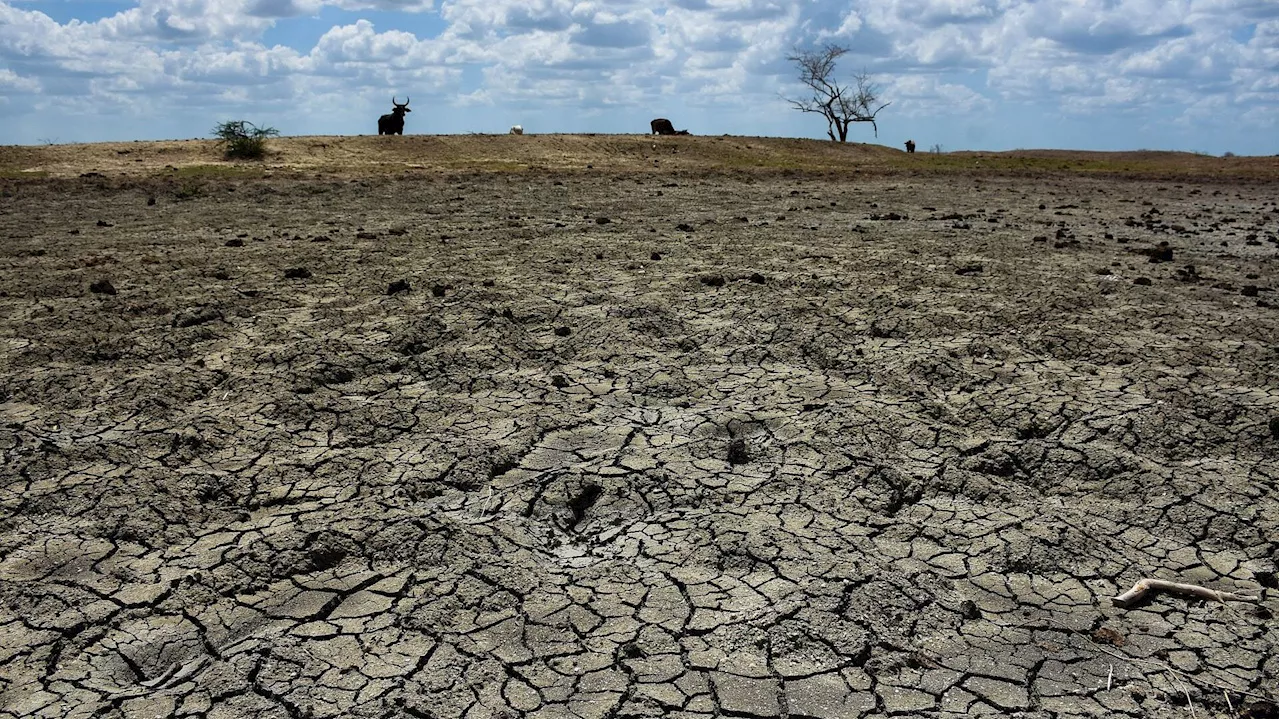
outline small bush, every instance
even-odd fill
[[[1228,159],[1236,157],[1236,155],[1232,152],[1228,151],[1223,153],[1222,157],[1226,159]]]
[[[270,127],[259,127],[246,121],[228,121],[217,124],[213,130],[214,136],[225,145],[225,156],[229,159],[261,159],[265,154],[265,139],[280,135],[279,131]]]
[[[929,152],[933,154],[943,154],[943,146],[940,144],[935,144],[930,148]]]

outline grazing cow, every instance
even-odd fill
[[[914,153],[916,145],[913,140],[907,140],[905,143],[906,153]]]
[[[391,113],[382,115],[378,120],[378,135],[403,135],[404,119],[405,113],[411,112],[408,106],[411,98],[406,97],[406,102],[402,104],[397,103],[393,95],[393,104],[394,108]]]
[[[651,134],[664,135],[690,135],[689,130],[684,130],[676,131],[673,126],[670,120],[663,118],[658,118],[651,121]]]
[[[515,135],[523,135],[523,129],[521,125],[513,125],[510,129],[510,134]]]

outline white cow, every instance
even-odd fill
[[[510,129],[510,134],[517,135],[523,135],[523,129],[521,125],[513,125]]]

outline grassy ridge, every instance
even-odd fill
[[[532,171],[667,172],[791,171],[829,173],[926,174],[1055,174],[1112,175],[1169,179],[1276,182],[1277,157],[1218,157],[1176,152],[1085,152],[1054,150],[1023,150],[1004,152],[905,153],[891,146],[857,143],[839,144],[821,140],[727,136],[713,137],[655,137],[639,135],[499,135],[319,136],[287,137],[268,140],[266,160],[258,162],[223,161],[219,145],[213,140],[153,141],[37,146],[0,146],[0,178],[73,177],[94,172],[109,176],[160,176],[175,174],[221,177],[291,174],[357,175],[431,171],[525,172]]]

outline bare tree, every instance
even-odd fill
[[[837,59],[849,52],[849,48],[828,44],[816,50],[795,53],[786,58],[797,66],[800,81],[812,91],[811,97],[800,99],[785,98],[794,108],[804,112],[822,114],[828,123],[828,134],[832,141],[846,142],[849,126],[856,122],[870,122],[877,138],[876,114],[892,103],[885,103],[877,106],[879,89],[865,71],[854,76],[855,87],[843,86],[834,78]]]

